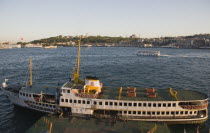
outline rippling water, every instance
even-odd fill
[[[158,50],[162,52],[160,57],[137,56],[133,53],[139,50],[146,50],[142,48],[116,47],[101,47],[97,48],[93,47],[84,48],[83,46],[81,53],[81,77],[85,77],[86,75],[97,76],[105,86],[127,86],[150,87],[165,89],[169,87],[176,89],[193,89],[207,93],[210,85],[210,50],[200,49],[174,49],[152,48],[148,50]],[[7,78],[14,83],[21,83],[28,81],[29,57],[33,55],[33,72],[34,84],[43,84],[45,83],[50,84],[63,83],[67,81],[70,73],[75,66],[77,52],[77,48],[73,47],[67,47],[69,48],[61,47],[63,48],[51,49],[30,48],[24,49],[16,49],[0,50],[0,82]],[[40,115],[27,112],[25,110],[15,109],[6,97],[5,97],[0,90],[0,132],[22,132],[31,126],[40,116]]]

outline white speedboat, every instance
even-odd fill
[[[160,51],[147,51],[143,50],[145,51],[141,50],[139,51],[138,52],[137,50],[136,55],[151,56],[160,56]]]

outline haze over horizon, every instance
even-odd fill
[[[174,1],[170,0],[110,0],[103,1],[95,0],[79,0],[75,1],[71,0],[34,0],[36,1],[28,0],[0,0],[0,14],[1,18],[0,25],[0,42],[10,41],[15,42],[20,41],[20,37],[25,39],[22,41],[30,41],[43,38],[61,35],[86,35],[88,32],[88,35],[117,36],[129,36],[133,34],[146,38],[168,36],[181,36],[208,33],[210,33],[210,0],[178,0]]]

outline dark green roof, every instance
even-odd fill
[[[123,87],[121,96],[121,100],[125,100],[140,101],[175,101],[177,100],[169,95],[168,89],[154,89],[157,91],[155,92],[157,96],[156,98],[148,98],[146,95],[145,88],[136,88],[136,97],[127,97],[126,95],[127,91],[127,87]],[[173,91],[177,91],[177,96],[178,100],[182,101],[193,100],[201,100],[206,99],[209,97],[205,94],[197,91],[191,90],[177,90],[173,89]],[[101,99],[111,99],[115,100],[118,99],[119,93],[119,88],[121,87],[103,87],[102,90],[102,92],[100,93],[98,98]],[[67,87],[72,87],[73,85],[73,83],[68,83],[64,86]],[[79,84],[80,86],[84,84]]]
[[[121,96],[121,100],[125,100],[140,101],[175,101],[177,100],[169,95],[168,89],[156,89],[156,92],[155,92],[157,96],[156,98],[148,98],[146,95],[146,89],[144,88],[137,88],[136,91],[136,97],[127,97],[126,94],[127,92],[126,87],[123,87]],[[200,92],[195,91],[191,90],[174,90],[173,88],[173,91],[177,91],[177,96],[178,100],[182,101],[189,100],[202,100],[208,98],[207,95]],[[119,93],[119,88],[109,87],[104,87],[103,86],[102,91],[99,96],[100,99],[118,99]]]

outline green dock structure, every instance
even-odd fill
[[[154,133],[170,133],[170,131],[166,124],[162,123],[151,122],[131,121],[117,121],[113,122],[112,120],[108,119],[100,119],[92,118],[88,120],[84,118],[76,117],[67,118],[49,117],[44,116],[35,123],[26,133],[35,133],[48,132],[52,131],[52,133],[68,133],[72,132],[85,133],[99,133],[97,132],[104,133],[153,133],[148,131],[154,131]],[[155,131],[154,128],[156,125],[157,129]],[[52,128],[50,128],[51,126],[51,122],[52,124]]]
[[[184,129],[187,133],[195,133],[198,131],[201,133],[208,133],[210,130],[207,125],[204,124],[200,125],[196,124],[180,125],[168,125],[164,123],[160,122],[155,122],[133,121],[117,121],[113,122],[112,120],[108,119],[102,119],[92,118],[87,120],[87,119],[79,117],[60,118],[57,116],[43,116],[32,126],[25,132],[28,133],[72,133],[76,132],[81,133],[153,133],[149,131],[154,131],[154,133],[184,133]],[[156,125],[157,129],[153,130]]]

